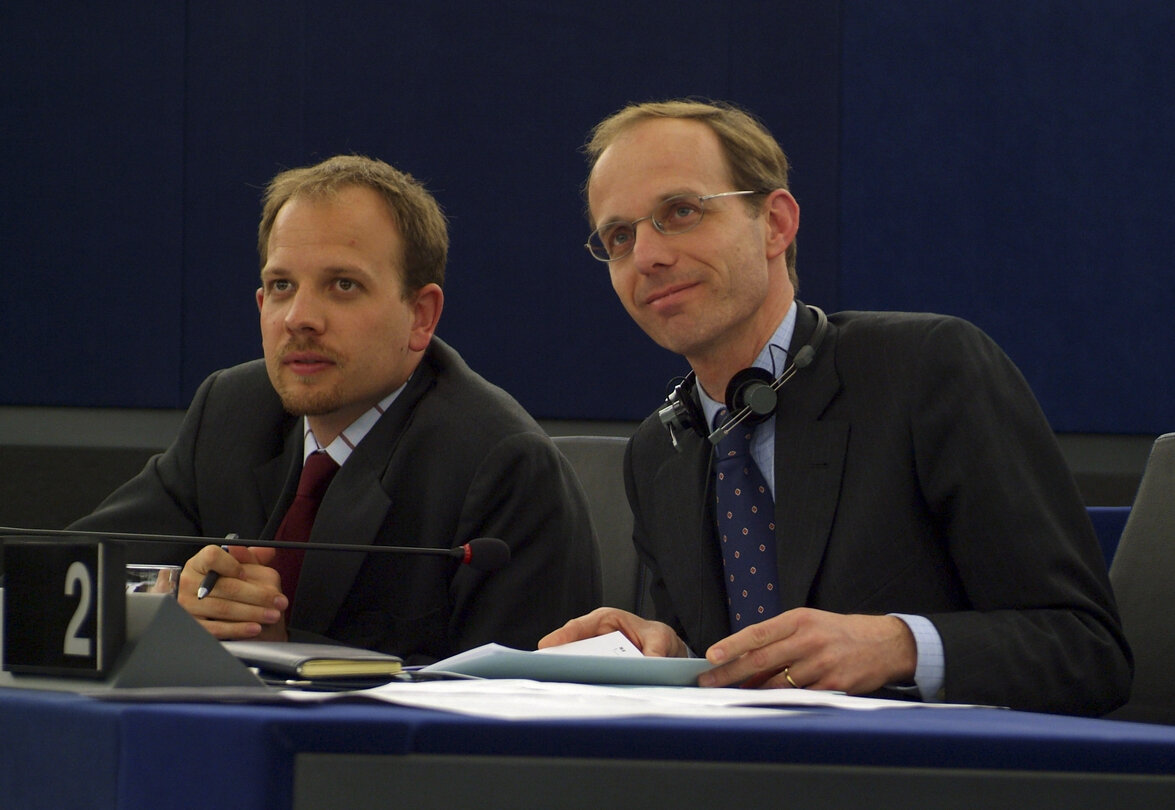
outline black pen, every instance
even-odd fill
[[[219,577],[219,572],[212,570],[206,574],[197,591],[197,599],[201,600],[207,596],[214,586]],[[225,539],[238,539],[239,535],[236,533],[230,533],[225,536]],[[221,549],[228,551],[227,545],[221,545]]]

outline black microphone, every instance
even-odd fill
[[[506,565],[510,561],[511,553],[510,548],[502,539],[487,537],[479,537],[471,540],[457,549],[463,551],[461,560],[463,564],[468,564],[476,570],[487,572],[498,570]]]
[[[509,562],[511,554],[509,546],[502,539],[487,537],[477,537],[455,548],[437,548],[303,542],[248,540],[233,537],[231,545],[310,550],[322,550],[433,555],[455,558],[476,570],[488,572],[500,569]],[[174,535],[16,528],[0,526],[0,537],[48,537],[67,538],[74,537],[187,544],[192,545],[224,545],[227,538],[214,538]]]

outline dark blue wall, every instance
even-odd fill
[[[469,4],[407,2],[161,3],[128,8],[65,2],[11,2],[0,13],[0,404],[182,408],[208,371],[258,355],[255,234],[260,189],[276,171],[346,151],[379,156],[425,179],[451,217],[453,241],[442,336],[541,418],[635,419],[650,411],[684,363],[656,347],[632,325],[611,292],[606,271],[583,252],[581,142],[593,122],[627,101],[692,94],[733,99],[759,113],[789,151],[803,214],[799,252],[803,299],[827,307],[935,310],[967,316],[992,333],[1025,371],[1058,431],[1146,433],[1173,429],[1173,290],[1159,261],[1173,252],[1172,61],[1175,14],[1165,0],[948,4],[824,0],[665,4],[604,1],[578,6],[541,0]]]
[[[840,187],[840,300],[842,307],[931,310],[959,314],[978,323],[999,341],[1024,371],[1057,431],[1159,433],[1175,429],[1175,291],[1170,264],[1175,248],[1175,6],[1163,0],[947,3],[889,0],[844,4]]]

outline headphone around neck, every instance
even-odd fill
[[[817,318],[817,324],[807,344],[794,353],[791,363],[774,379],[766,369],[752,367],[741,370],[732,377],[725,393],[725,401],[729,417],[724,423],[711,432],[695,392],[696,378],[692,371],[671,391],[665,402],[658,410],[658,417],[669,432],[674,447],[679,450],[677,431],[692,430],[716,445],[743,421],[756,424],[765,420],[775,412],[778,404],[778,390],[800,370],[810,365],[827,332],[828,318],[819,307],[808,306]]]

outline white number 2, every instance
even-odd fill
[[[90,657],[92,653],[92,639],[78,635],[79,628],[88,616],[91,603],[92,586],[89,569],[80,561],[75,561],[67,568],[65,591],[66,596],[74,596],[80,589],[80,598],[79,603],[67,627],[64,643],[64,654],[68,656]]]

